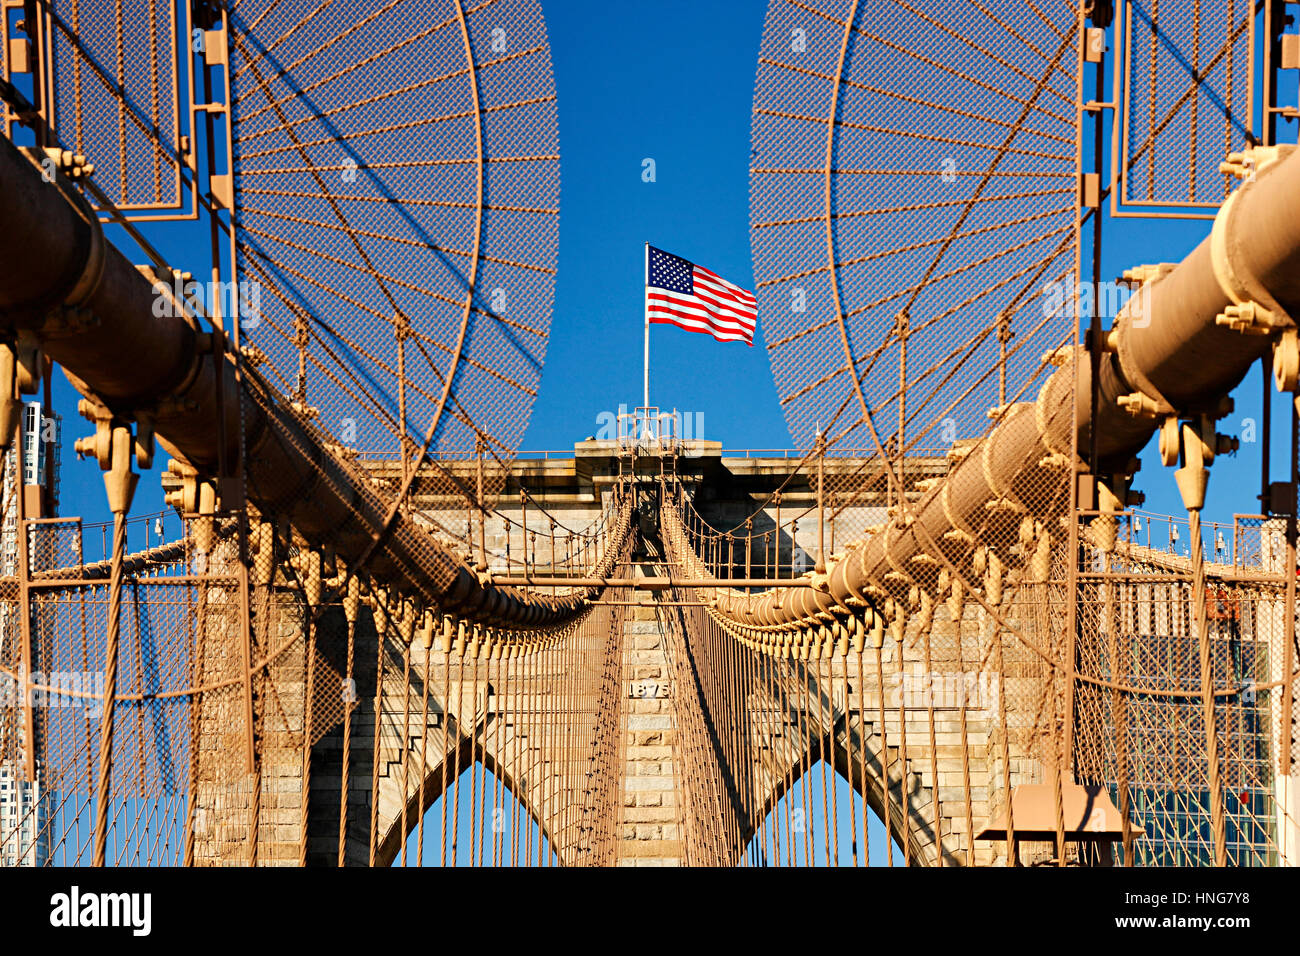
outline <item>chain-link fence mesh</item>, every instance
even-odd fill
[[[1279,831],[1296,824],[1278,789],[1279,749],[1290,735],[1282,730],[1285,580],[1280,555],[1263,560],[1259,537],[1282,536],[1285,519],[1238,518],[1237,527],[1247,524],[1255,541],[1244,549],[1229,554],[1232,526],[1207,526],[1203,531],[1206,556],[1206,612],[1209,674],[1203,676],[1190,558],[1178,552],[1190,533],[1172,520],[1146,514],[1130,522],[1115,552],[1093,552],[1081,566],[1077,771],[1081,777],[1105,784],[1142,827],[1144,838],[1133,842],[1134,861],[1140,865],[1210,865],[1216,858],[1210,763],[1215,762],[1222,796],[1223,840],[1229,865],[1276,865],[1283,838]],[[1213,700],[1214,736],[1208,734],[1203,677],[1208,676]],[[1155,525],[1159,546],[1142,543],[1143,531]]]
[[[1127,0],[1118,7],[1117,89],[1121,90],[1121,108],[1116,111],[1115,138],[1118,145],[1118,207],[1149,215],[1195,207],[1213,209],[1223,202],[1237,181],[1218,169],[1230,154],[1252,144],[1256,8],[1249,0]]]
[[[895,457],[914,445],[945,445],[983,433],[986,408],[1012,400],[1041,371],[1040,356],[1070,335],[1071,308],[1044,308],[1043,287],[1073,288],[1076,188],[1077,8],[1061,2],[992,9],[962,1],[811,4],[774,0],[768,11],[754,104],[751,217],[758,298],[774,375],[796,447],[809,448],[820,431],[832,446],[871,448],[885,442]]]
[[[533,0],[431,0],[413,5],[372,2],[312,9],[263,1],[231,10],[231,79],[236,231],[248,340],[266,355],[264,371],[280,391],[306,409],[344,446],[366,457],[409,457],[426,442],[437,454],[472,454],[479,443],[508,458],[523,435],[545,357],[557,254],[559,174],[555,96],[543,19]]]
[[[137,212],[176,210],[183,204],[181,171],[186,162],[181,150],[179,57],[191,54],[183,33],[189,21],[187,8],[162,0],[55,0],[50,4],[54,99],[51,125],[73,152],[84,155],[95,168],[95,181],[119,210]]]
[[[710,507],[665,467],[656,478],[610,480],[593,502],[547,495],[556,475],[513,457],[541,371],[553,288],[558,181],[554,96],[540,9],[528,0],[376,3],[343,9],[266,2],[230,11],[235,221],[245,336],[241,434],[219,433],[239,456],[249,507],[214,461],[178,463],[168,477],[188,514],[137,517],[118,525],[10,518],[21,481],[7,468],[0,659],[7,695],[0,717],[0,851],[5,862],[257,864],[425,862],[425,827],[440,862],[623,862],[644,841],[689,862],[835,860],[870,805],[911,863],[1066,862],[1104,856],[1071,802],[1083,783],[1138,823],[1114,854],[1141,863],[1275,862],[1291,812],[1278,779],[1292,741],[1284,521],[1243,515],[1227,526],[1148,514],[1074,514],[1073,358],[1077,256],[1080,22],[1076,5],[773,0],[764,37],[754,115],[753,242],[774,374],[802,460],[774,494]],[[161,184],[159,158],[125,133],[133,112],[75,93],[117,156],[104,166],[124,196]],[[100,22],[138,20],[143,6],[96,7],[86,43],[123,62],[130,49]],[[639,568],[662,598],[630,600],[634,540]],[[1191,55],[1218,21],[1196,4]],[[130,91],[159,83],[147,70],[121,62]],[[641,802],[647,776],[681,809]],[[751,578],[785,579],[789,589],[714,586]],[[793,822],[795,809],[820,822],[823,845]],[[827,776],[853,785],[842,818]],[[1184,144],[1198,184],[1202,139]],[[132,36],[155,36],[154,7]]]

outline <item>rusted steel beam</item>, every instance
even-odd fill
[[[554,576],[526,576],[494,577],[493,582],[502,586],[557,587],[623,587],[639,590],[651,591],[685,587],[741,587],[770,588],[777,587],[810,588],[814,585],[811,579],[726,579],[666,577],[655,576],[634,578],[570,577],[558,575]]]
[[[330,450],[332,438],[288,409],[278,394],[245,361],[238,378],[229,355],[214,356],[210,338],[191,319],[175,317],[182,309],[154,309],[159,296],[152,282],[105,239],[95,214],[70,182],[60,177],[45,183],[39,167],[5,138],[0,142],[0,334],[29,336],[61,367],[81,393],[130,421],[147,416],[161,445],[206,475],[214,475],[223,453],[216,436],[227,435],[226,461],[238,461],[240,437],[239,402],[218,403],[218,394],[242,395],[248,498],[266,515],[286,515],[297,532],[312,545],[330,549],[346,563],[360,558],[383,526],[390,504],[361,470]],[[398,514],[383,547],[373,555],[365,572],[379,583],[451,613],[477,621],[524,626],[558,623],[581,611],[590,596],[584,593],[543,600],[488,583],[405,515]],[[219,406],[226,420],[218,424]]]
[[[1079,448],[1088,448],[1092,426],[1096,429],[1099,474],[1129,474],[1133,457],[1168,417],[1221,416],[1223,400],[1300,312],[1300,153],[1288,151],[1259,164],[1257,173],[1235,192],[1219,211],[1211,234],[1178,265],[1151,281],[1119,314],[1107,339],[1111,348],[1101,364],[1097,421],[1090,421],[1089,401],[1072,401],[1091,392],[1089,361],[1082,350],[1044,383],[1035,400],[1008,408],[990,434],[934,488],[870,539],[849,549],[814,589],[783,589],[752,596],[728,589],[718,592],[717,612],[744,626],[786,625],[826,618],[827,613],[892,599],[905,602],[914,585],[934,590],[945,561],[965,570],[977,545],[989,547],[1009,565],[1025,517],[1040,521],[1048,534],[1062,536],[1068,494],[1048,499],[1043,492],[1077,469],[1070,429],[1075,429]],[[673,508],[663,508],[665,533],[686,540]]]

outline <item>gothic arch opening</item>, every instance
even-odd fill
[[[552,846],[549,833],[539,822],[537,816],[519,796],[510,782],[499,776],[482,760],[463,761],[459,776],[448,781],[444,792],[439,781],[437,794],[430,800],[423,814],[409,812],[405,841],[390,860],[392,866],[553,866],[562,863]]]
[[[775,798],[770,810],[756,829],[743,854],[742,866],[873,866],[903,865],[905,858],[897,839],[887,835],[884,823],[873,805],[829,761],[818,759],[808,767],[795,767]]]

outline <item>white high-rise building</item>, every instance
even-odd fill
[[[10,725],[19,737],[0,754],[0,866],[44,866],[51,852],[49,802],[42,784],[40,764],[37,760],[35,780],[24,780],[23,764],[30,741],[23,740],[24,716],[20,711]],[[59,423],[57,419],[44,419],[40,402],[29,402],[24,406],[22,470],[18,471],[18,449],[14,445],[6,455],[0,516],[0,576],[15,576],[18,572],[17,496],[22,493],[22,485],[45,485],[47,441],[54,441],[57,476]],[[17,606],[0,603],[0,656],[21,637]],[[0,707],[21,709],[32,704],[24,687],[0,687]],[[40,727],[40,714],[34,714],[33,726]]]
[[[50,850],[50,832],[48,816],[48,802],[44,797],[39,771],[34,782],[21,779],[21,767],[0,766],[0,866],[42,866],[47,863]]]

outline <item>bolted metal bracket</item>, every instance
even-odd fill
[[[115,419],[114,415],[108,408],[83,397],[78,403],[78,413],[95,426],[95,431],[92,435],[77,439],[74,444],[74,450],[79,458],[94,457],[101,468],[107,470],[112,466],[112,430]]]
[[[1072,345],[1065,345],[1044,353],[1039,357],[1042,364],[1059,368],[1067,365],[1072,361],[1077,349]]]
[[[198,551],[207,554],[215,540],[215,529],[213,517],[219,509],[220,499],[216,484],[210,479],[201,477],[196,469],[187,463],[173,458],[168,461],[166,469],[162,477],[165,491],[164,500],[166,505],[174,507],[184,515],[198,515],[194,533]]]
[[[42,376],[43,358],[38,345],[29,332],[19,331],[14,343],[0,343],[0,449],[8,449],[11,445],[17,430],[22,406],[22,395],[36,393]]]
[[[1249,301],[1230,305],[1215,317],[1216,325],[1228,328],[1246,335],[1268,335],[1285,326],[1279,322],[1273,312],[1253,301]]]
[[[88,162],[85,155],[56,147],[45,147],[43,151],[46,157],[51,160],[58,171],[70,180],[77,181],[90,176],[94,174],[94,165]]]
[[[12,444],[18,427],[21,410],[21,402],[16,373],[17,361],[14,347],[4,343],[0,348],[0,448],[7,451]]]
[[[102,407],[83,401],[83,414],[96,424],[96,434],[76,441],[74,448],[79,457],[94,456],[102,469],[110,510],[116,515],[124,515],[129,511],[139,477],[132,468],[137,449],[136,442],[129,424],[109,414],[105,416],[100,413],[108,411]]]
[[[1180,422],[1176,416],[1169,416],[1162,422],[1159,434],[1159,451],[1162,463],[1168,467],[1177,465],[1181,459],[1184,464],[1174,472],[1185,507],[1190,511],[1203,508],[1208,478],[1208,469],[1217,454],[1235,454],[1239,447],[1239,439],[1215,432],[1216,415],[1202,413],[1192,422]],[[1136,493],[1126,496],[1127,504],[1135,503]]]
[[[1279,144],[1271,146],[1257,145],[1238,152],[1230,152],[1219,167],[1219,171],[1244,181],[1251,180],[1268,167],[1287,157],[1296,147],[1292,144]]]
[[[133,450],[135,461],[142,470],[148,470],[152,468],[155,448],[153,422],[151,414],[143,412],[137,412],[135,417],[136,423]]]
[[[1278,391],[1300,392],[1300,334],[1294,327],[1283,331],[1273,345],[1273,372],[1275,385]]]
[[[1126,270],[1122,273],[1120,282],[1132,288],[1137,289],[1162,277],[1176,268],[1177,263],[1158,263],[1154,264],[1142,264]]]
[[[1117,399],[1117,404],[1135,418],[1145,417],[1152,418],[1172,415],[1175,411],[1164,398],[1159,399],[1153,398],[1140,390],[1127,395],[1121,396]]]
[[[1177,416],[1171,415],[1163,420],[1160,427],[1158,442],[1158,448],[1162,463],[1165,467],[1172,467],[1177,465],[1180,451],[1180,439],[1179,422]]]
[[[1182,458],[1186,464],[1175,471],[1175,479],[1185,507],[1189,511],[1199,511],[1203,508],[1208,481],[1208,469],[1213,461],[1215,444],[1211,425],[1210,441],[1206,441],[1203,431],[1189,423],[1182,423],[1180,433]]]

